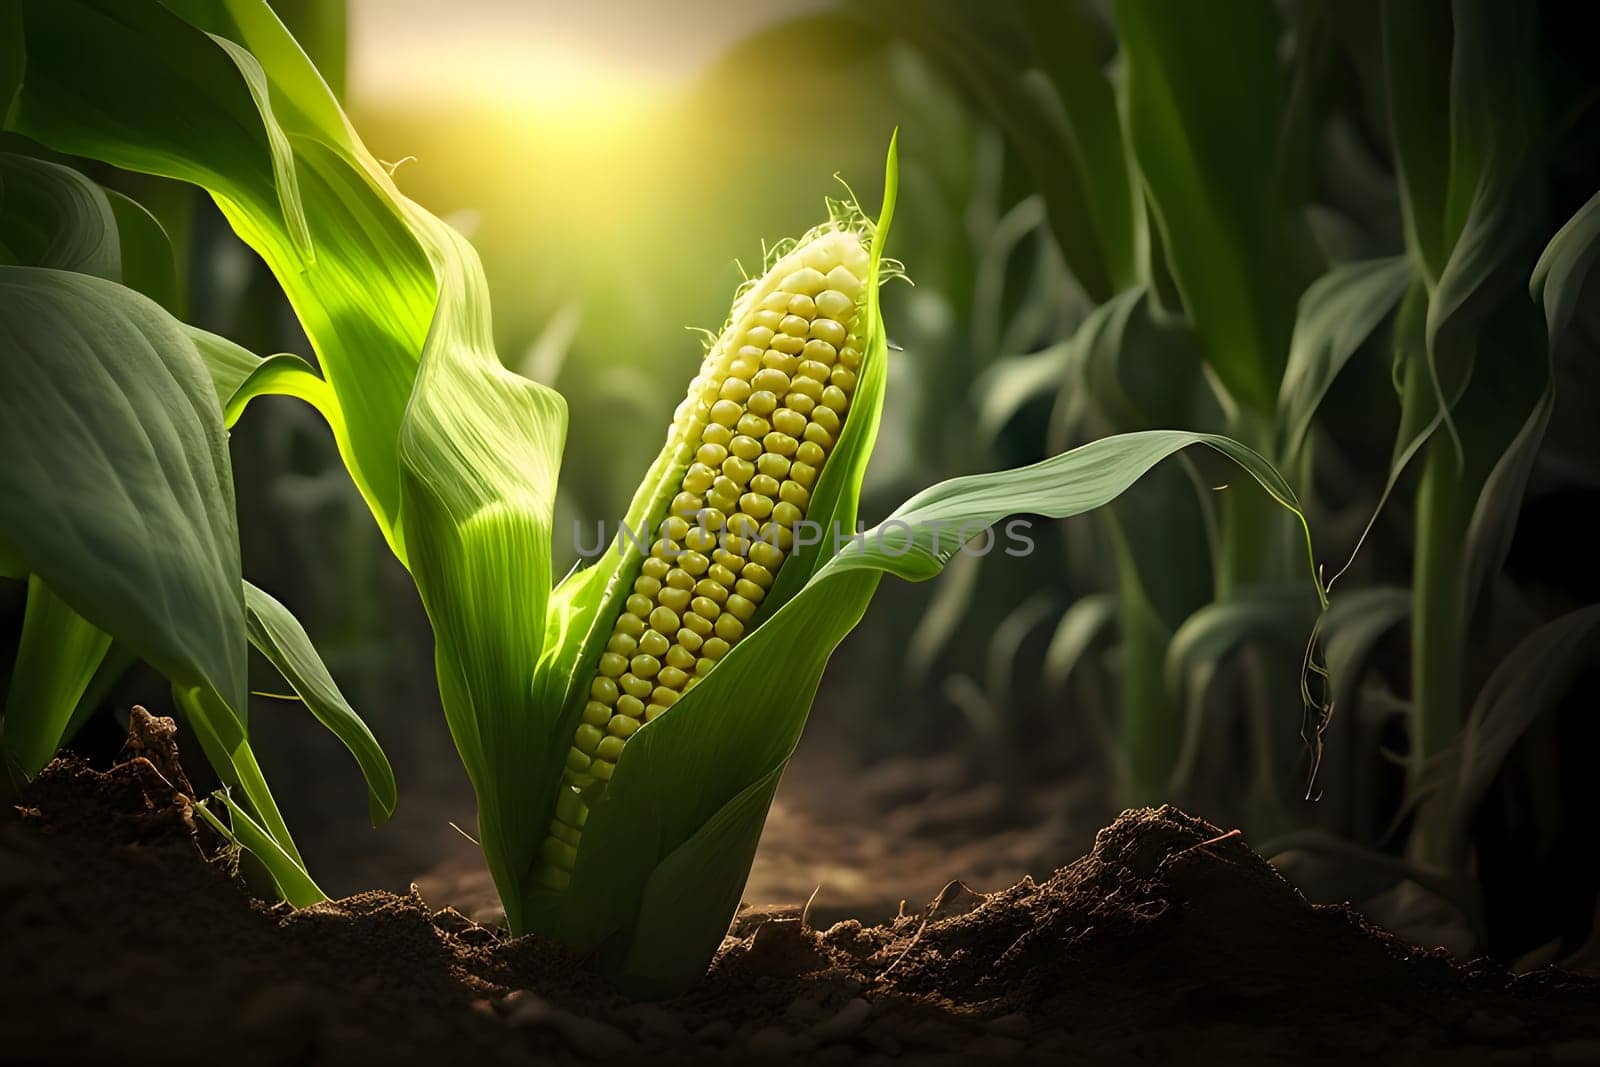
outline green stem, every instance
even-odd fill
[[[1113,507],[1106,512],[1106,525],[1117,562],[1118,624],[1121,636],[1120,695],[1122,768],[1124,775],[1120,790],[1125,804],[1136,807],[1164,802],[1182,741],[1181,709],[1175,706],[1165,684],[1164,661],[1171,634],[1146,596],[1139,563]]]
[[[1282,573],[1280,543],[1285,524],[1283,511],[1261,488],[1248,478],[1240,478],[1222,492],[1219,530],[1221,538],[1215,568],[1215,597],[1220,601],[1241,586],[1269,579]],[[1270,420],[1253,412],[1241,409],[1229,420],[1228,435],[1265,454],[1270,454],[1272,431]]]
[[[1474,501],[1459,471],[1456,453],[1449,439],[1441,435],[1429,443],[1416,503],[1416,538],[1413,575],[1411,752],[1408,773],[1413,787],[1421,783],[1429,760],[1447,748],[1461,731],[1464,722],[1461,671],[1465,635],[1461,575],[1465,537]],[[1420,831],[1414,841],[1414,858],[1442,862],[1449,858],[1432,854],[1444,843],[1426,840]]]

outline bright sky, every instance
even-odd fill
[[[543,108],[594,106],[614,94],[636,94],[642,87],[680,84],[725,47],[780,17],[825,5],[823,0],[440,0],[350,0],[350,93],[355,100],[404,99],[409,97],[538,100]]]

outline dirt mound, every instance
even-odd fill
[[[252,899],[243,889],[228,851],[196,822],[176,764],[148,746],[106,773],[59,760],[0,819],[0,1054],[7,1062],[526,1062],[531,1055],[567,1062],[589,1059],[854,1062],[903,1056],[920,1063],[1005,1057],[1025,1061],[1087,1056],[1114,1061],[1345,1061],[1364,1054],[1420,1062],[1542,1055],[1560,1063],[1600,1061],[1600,983],[1550,970],[1516,978],[1490,963],[1464,963],[1402,943],[1344,908],[1312,907],[1239,837],[1171,808],[1126,812],[1098,835],[1092,852],[1048,879],[982,895],[954,882],[925,909],[877,927],[846,920],[819,932],[794,908],[742,912],[701,986],[669,1002],[630,1003],[563,950],[532,938],[509,939],[451,909],[431,909],[420,896],[370,892],[298,911]]]

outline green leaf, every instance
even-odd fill
[[[1544,308],[1548,334],[1553,346],[1565,333],[1577,308],[1589,271],[1600,252],[1600,193],[1596,193],[1561,228],[1546,247],[1535,268],[1529,286],[1530,294]]]
[[[1600,605],[1591,605],[1554,619],[1527,636],[1501,661],[1480,692],[1459,738],[1439,756],[1437,771],[1441,789],[1425,803],[1419,818],[1425,821],[1430,843],[1438,842],[1448,854],[1459,855],[1465,850],[1472,818],[1516,742],[1537,718],[1558,706],[1600,654]]]
[[[1096,303],[1148,281],[1149,257],[1143,202],[1129,166],[1113,85],[1106,71],[1116,47],[1108,28],[1092,5],[1074,0],[1035,0],[1015,5],[976,5],[955,0],[925,0],[897,5],[860,4],[863,15],[907,39],[958,78],[979,100],[1004,131],[1047,202],[1048,219],[1064,258],[1077,281]]]
[[[222,337],[194,327],[184,327],[203,360],[224,413],[224,425],[231,428],[242,415],[251,400],[264,395],[294,396],[312,405],[332,424],[341,418],[337,402],[327,384],[303,358],[289,353],[281,353],[263,358]]]
[[[68,605],[184,686],[209,686],[242,714],[247,686],[242,587],[231,475],[220,410],[196,352],[185,334],[157,305],[115,284],[91,276],[34,268],[0,267],[0,363],[7,386],[0,399],[0,509],[0,529],[12,550]]]
[[[1168,649],[1165,672],[1168,689],[1175,695],[1187,692],[1187,706],[1192,710],[1200,708],[1209,680],[1226,657],[1247,643],[1274,639],[1285,640],[1294,645],[1302,645],[1309,636],[1319,607],[1310,590],[1297,586],[1248,586],[1235,589],[1228,598],[1206,605],[1185,621],[1174,634]]]
[[[394,813],[397,800],[394,774],[378,742],[342,694],[299,622],[281,603],[248,581],[245,585],[246,613],[249,639],[296,692],[314,716],[343,742],[356,759],[368,786],[370,815],[375,826],[385,821]]]
[[[203,801],[195,805],[195,810],[220,836],[253,854],[273,878],[283,899],[295,907],[306,907],[329,899],[307,873],[297,857],[284,850],[269,833],[224,791],[213,794],[213,798],[223,805],[229,817],[226,823],[210,810],[209,802]]]
[[[115,190],[105,189],[104,194],[114,215],[119,239],[121,276],[122,283],[155,301],[175,317],[180,315],[181,303],[176,262],[170,240],[160,222],[140,203]]]
[[[479,799],[479,833],[513,930],[524,929],[520,906],[548,821],[555,788],[529,769],[565,752],[565,745],[552,749],[535,703],[551,589],[551,525],[566,413],[561,395],[503,369],[494,357],[482,273],[464,240],[437,221],[418,219],[434,227],[441,285],[439,314],[423,354],[418,383],[399,438],[404,479],[401,503],[413,573],[434,631],[438,672],[446,717]]]
[[[1439,11],[1422,4],[1386,4],[1385,39],[1397,159],[1407,212],[1408,252],[1428,289],[1425,374],[1416,374],[1405,399],[1404,435],[1439,415],[1462,464],[1474,442],[1465,440],[1450,413],[1472,376],[1486,322],[1522,283],[1535,227],[1539,224],[1537,168],[1533,166],[1535,131],[1539,128],[1538,91],[1533,82],[1536,22],[1531,10],[1486,0],[1455,0],[1451,7],[1452,45],[1448,70],[1439,69]],[[1500,441],[1485,441],[1482,448],[1498,456]]]
[[[30,70],[10,126],[54,149],[200,185],[210,192],[235,230],[268,263],[300,318],[338,405],[332,427],[341,455],[397,555],[406,558],[399,526],[400,469],[396,443],[438,299],[432,263],[406,218],[410,208],[385,171],[357,141],[319,77],[265,3],[196,0],[172,5],[127,5],[111,0],[33,0],[22,4]]]
[[[1193,444],[1205,445],[1234,462],[1278,503],[1299,517],[1306,534],[1307,556],[1316,574],[1310,536],[1296,496],[1282,475],[1262,456],[1236,441],[1219,435],[1171,430],[1154,430],[1115,436],[1095,441],[1058,456],[1015,470],[956,478],[931,487],[900,506],[864,540],[852,541],[818,573],[818,577],[858,569],[878,570],[917,582],[936,575],[963,544],[953,533],[964,529],[970,535],[1011,514],[1034,513],[1056,519],[1086,513],[1113,500],[1162,460]],[[892,537],[884,538],[884,530],[893,525]]]
[[[1068,342],[1080,352],[1074,361],[1082,370],[1083,384],[1094,411],[1119,433],[1195,423],[1194,398],[1202,364],[1202,353],[1189,323],[1161,313],[1147,290],[1141,288],[1125,291],[1092,311]]]
[[[1055,693],[1063,693],[1074,670],[1102,632],[1115,621],[1119,609],[1115,595],[1101,593],[1083,597],[1074,602],[1061,616],[1046,652],[1042,670],[1046,685]]]
[[[77,704],[109,649],[110,637],[84,620],[51,592],[36,575],[28,579],[28,595],[21,637],[0,723],[0,760],[13,783],[33,777],[50,761],[63,738]]]
[[[388,172],[358,140],[326,84],[268,6],[251,0],[182,0],[131,7],[113,0],[53,0],[25,5],[31,73],[12,126],[59,150],[198,184],[209,191],[235,230],[271,267],[311,341],[326,384],[277,356],[238,377],[249,361],[234,361],[226,412],[231,420],[250,397],[270,388],[308,397],[327,417],[344,461],[395,554],[412,570],[437,635],[436,658],[447,718],[480,799],[482,840],[514,928],[520,928],[519,899],[554,786],[528,771],[546,751],[548,732],[529,711],[550,596],[549,523],[564,416],[560,396],[503,371],[492,349],[485,285],[478,260],[464,240],[400,194]]]
[[[980,448],[992,446],[1005,426],[1032,400],[1056,393],[1066,368],[1071,341],[1064,341],[1027,355],[1001,357],[987,367],[973,388],[978,398],[978,417],[976,431]]]
[[[270,789],[242,730],[242,719],[212,691],[201,687],[187,688],[174,684],[172,692],[175,705],[182,710],[208,761],[224,785],[238,789],[249,802],[264,831],[271,835],[277,849],[293,859],[303,873],[304,863],[271,794]]]
[[[20,6],[9,0],[0,4],[0,125],[4,125],[15,105],[15,100],[20,93],[26,67],[26,52],[22,30]]]
[[[1120,0],[1115,10],[1124,52],[1127,125],[1172,274],[1214,370],[1236,404],[1269,411],[1278,391],[1302,269],[1291,240],[1300,234],[1278,153],[1288,83],[1278,57],[1280,23],[1270,0],[1243,0],[1222,6],[1162,3],[1157,0]]]
[[[8,153],[0,153],[0,261],[22,266],[47,267],[89,274],[113,281],[121,279],[118,233],[111,207],[100,187],[73,169],[55,163]]]
[[[1280,455],[1292,457],[1298,453],[1310,429],[1311,422],[1330,386],[1350,359],[1401,300],[1411,282],[1411,266],[1403,256],[1338,266],[1308,288],[1301,298],[1288,360],[1278,398]]]
[[[1437,281],[1450,247],[1443,230],[1451,160],[1449,89],[1452,77],[1450,51],[1440,46],[1441,37],[1451,25],[1451,0],[1387,0],[1382,6],[1384,58],[1389,115],[1406,233],[1407,248],[1420,276],[1430,288]]]
[[[1329,609],[1322,619],[1319,635],[1323,646],[1333,707],[1352,708],[1365,673],[1372,648],[1383,635],[1408,617],[1411,610],[1410,590],[1395,587],[1375,586],[1331,595]]]
[[[980,588],[979,579],[984,558],[977,555],[964,555],[954,560],[933,593],[932,597],[910,638],[906,655],[905,673],[908,684],[920,687],[935,682],[934,669],[962,624]]]
[[[1021,674],[1018,668],[1024,644],[1032,633],[1055,615],[1055,597],[1049,593],[1041,592],[1033,595],[1013,609],[995,628],[990,638],[985,659],[984,690],[989,701],[1003,716],[1012,714],[1015,679]]]
[[[1595,194],[1551,239],[1533,271],[1529,287],[1533,299],[1543,307],[1545,322],[1546,376],[1543,391],[1514,437],[1496,461],[1485,482],[1468,528],[1464,575],[1468,616],[1491,578],[1505,562],[1515,531],[1515,521],[1556,406],[1556,362],[1558,347],[1567,332],[1596,255],[1600,253],[1600,193]]]
[[[1206,731],[1206,705],[1211,683],[1227,658],[1248,645],[1276,642],[1292,655],[1304,647],[1312,635],[1318,606],[1309,589],[1297,586],[1238,586],[1224,598],[1201,607],[1177,628],[1167,648],[1163,677],[1171,700],[1185,711],[1182,743],[1173,768],[1171,789],[1181,795],[1192,786],[1202,748],[1201,740]],[[1257,766],[1258,775],[1269,769]],[[1282,663],[1293,662],[1286,655]]]
[[[220,778],[240,786],[281,848],[294,855],[294,846],[246,741],[247,657],[243,592],[231,475],[220,408],[210,379],[188,334],[154,302],[112,282],[82,274],[28,267],[0,267],[0,369],[8,385],[0,400],[0,507],[0,531],[11,553],[88,625],[109,635],[166,675]]]

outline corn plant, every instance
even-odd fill
[[[395,554],[410,570],[434,630],[436,667],[447,720],[478,798],[480,839],[513,932],[539,931],[593,954],[636,989],[675,989],[700,972],[735,910],[763,822],[830,653],[862,616],[883,572],[918,581],[936,575],[971,535],[1020,510],[1061,518],[1107,504],[1168,455],[1200,443],[1236,462],[1283,506],[1298,510],[1288,484],[1257,453],[1223,436],[1158,430],[1106,439],[1019,470],[956,479],[925,490],[857,537],[858,494],[883,411],[888,347],[877,300],[897,186],[892,146],[879,217],[840,204],[821,228],[781,248],[763,276],[741,289],[625,519],[626,529],[650,533],[553,584],[552,513],[566,414],[560,394],[503,369],[492,348],[482,269],[468,243],[404,196],[355,134],[314,68],[265,4],[246,0],[127,5],[101,0],[12,3],[27,63],[7,125],[50,148],[200,184],[276,275],[316,349],[321,375],[292,359],[212,352],[215,383],[230,418],[263,392],[300,396],[326,417],[347,467]]]
[[[166,239],[148,215],[68,167],[20,155],[0,153],[0,325],[5,387],[0,398],[0,576],[28,584],[24,621],[0,721],[0,756],[12,785],[38,773],[94,707],[87,692],[115,642],[162,671],[220,780],[239,794],[220,798],[231,814],[232,833],[255,843],[284,897],[300,905],[323,899],[295,847],[248,742],[246,651],[252,645],[267,658],[313,713],[351,749],[368,781],[372,820],[382,823],[395,807],[395,779],[376,741],[346,701],[299,624],[281,603],[242,579],[223,401],[216,390],[231,365],[255,360],[220,337],[185,327],[153,300],[120,281],[166,291],[156,270]]]

